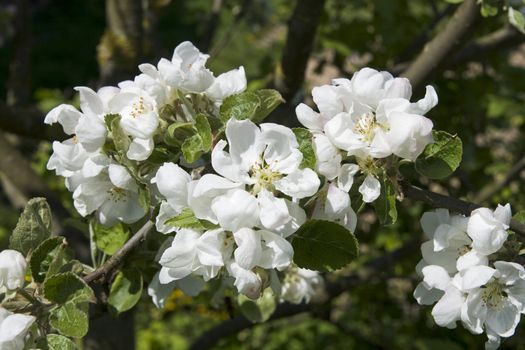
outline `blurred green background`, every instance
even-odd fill
[[[79,218],[72,208],[71,194],[64,188],[62,180],[44,168],[52,148],[42,121],[46,112],[61,102],[79,103],[72,87],[84,85],[96,88],[101,82],[108,49],[103,39],[108,26],[106,2],[102,0],[28,0],[22,1],[3,1],[0,7],[0,94],[7,105],[20,111],[30,108],[31,113],[19,113],[14,117],[2,114],[1,135],[11,148],[0,150],[2,185],[0,189],[0,242],[3,250],[28,191],[21,188],[10,170],[19,165],[5,153],[20,152],[36,174],[45,196],[51,192],[70,217]],[[510,202],[514,212],[525,209],[525,63],[524,34],[514,32],[513,41],[465,59],[447,62],[426,82],[436,87],[441,102],[429,114],[437,129],[459,134],[465,146],[461,168],[448,180],[427,182],[420,178],[407,165],[403,170],[412,181],[435,191],[463,198],[489,206]],[[430,315],[431,307],[419,307],[411,295],[417,281],[414,268],[421,255],[416,248],[413,253],[394,263],[377,281],[373,279],[317,307],[311,312],[257,326],[221,340],[216,349],[419,349],[482,349],[485,336],[474,336],[462,328],[447,330],[435,326]],[[250,89],[277,85],[283,74],[281,63],[291,16],[303,1],[265,0],[144,0],[144,40],[139,62],[157,62],[160,57],[170,58],[174,47],[187,39],[211,55],[208,66],[217,74],[241,65],[245,67]],[[317,27],[315,39],[308,57],[304,83],[288,97],[287,110],[278,116],[283,123],[294,124],[293,106],[302,100],[311,104],[310,91],[313,86],[329,83],[333,77],[348,77],[363,65],[399,73],[404,63],[414,59],[427,41],[444,27],[458,5],[442,0],[325,0]],[[229,318],[228,307],[212,305],[206,297],[190,298],[176,290],[164,310],[156,310],[145,295],[135,313],[136,349],[184,349],[209,328]],[[382,229],[370,209],[362,212],[356,234],[360,241],[363,261],[396,249],[413,236],[422,237],[418,221],[426,206],[405,200],[400,206],[398,223]],[[506,14],[479,19],[466,44],[458,47],[458,53],[470,43],[506,27]],[[525,330],[522,322],[515,337],[503,343],[501,349],[525,349]],[[18,81],[27,96],[14,102],[8,100]],[[327,278],[332,279],[360,268],[358,263]],[[22,133],[8,126],[12,123],[30,126]],[[132,67],[127,73],[130,79],[139,71]],[[20,71],[12,67],[17,63],[23,66]],[[25,15],[18,10],[25,7]]]

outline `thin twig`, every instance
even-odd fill
[[[105,279],[110,272],[111,272],[123,262],[126,256],[140,244],[145,238],[154,225],[152,221],[147,221],[137,232],[134,236],[130,239],[109,259],[101,266],[94,271],[87,275],[83,278],[86,283],[90,283],[96,280]]]
[[[471,30],[473,25],[480,15],[480,8],[477,0],[464,0],[447,23],[444,29],[437,34],[423,49],[416,59],[412,62],[402,75],[410,80],[415,91],[421,88],[428,78],[461,43]]]

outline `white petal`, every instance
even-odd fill
[[[467,290],[483,286],[493,277],[496,270],[490,267],[486,266],[478,265],[480,266],[474,266],[462,272],[463,281],[462,284],[462,289]]]
[[[207,96],[216,101],[222,101],[227,97],[231,95],[239,93],[245,90],[247,84],[245,72],[242,66],[237,69],[234,69],[220,75],[215,79],[213,83],[206,91]]]
[[[433,239],[437,227],[443,223],[448,223],[450,217],[449,213],[447,209],[438,209],[429,212],[425,212],[422,216],[420,220],[421,225],[426,236]]]
[[[451,283],[451,279],[447,271],[443,267],[436,265],[431,265],[423,267],[422,272],[424,277],[424,281],[428,286],[432,288],[436,288],[443,291],[447,290]]]
[[[260,261],[262,254],[261,238],[260,231],[256,231],[247,228],[243,228],[233,233],[238,248],[234,251],[235,261],[241,268],[249,270],[258,265]]]
[[[255,197],[246,191],[239,189],[234,189],[225,194],[213,199],[211,206],[212,211],[214,212],[221,227],[232,232],[244,227],[249,228],[256,226],[259,221],[259,209],[257,201]]]
[[[325,117],[332,117],[339,113],[344,112],[344,105],[337,87],[327,85],[312,88],[312,95],[313,99],[317,106],[321,114]]]
[[[83,113],[94,116],[99,116],[103,115],[104,111],[103,103],[97,93],[91,89],[87,87],[75,87],[74,89],[79,92],[80,98],[80,106]]]
[[[169,203],[175,210],[179,211],[188,206],[188,184],[191,180],[190,176],[187,172],[177,165],[173,163],[164,163],[158,170],[155,177],[155,182],[160,193],[167,198]]]
[[[307,128],[311,130],[318,131],[322,131],[324,124],[325,119],[322,118],[320,114],[312,110],[310,107],[303,103],[300,103],[295,110],[297,117],[300,123]]]
[[[50,111],[46,116],[43,122],[47,124],[52,124],[57,122],[61,124],[65,133],[71,135],[75,133],[75,129],[78,123],[79,119],[81,119],[82,115],[77,109],[70,105],[66,104],[61,104]]]
[[[227,145],[227,142],[224,140],[219,140],[213,149],[211,157],[214,170],[219,174],[224,177],[236,182],[247,183],[247,184],[251,182],[248,175],[247,171],[243,170],[241,164],[235,163],[230,154],[224,151],[224,149]]]
[[[320,184],[320,180],[317,174],[312,169],[306,168],[294,172],[279,180],[274,182],[274,185],[276,189],[293,198],[298,199],[313,196],[317,191]]]
[[[494,217],[503,224],[508,226],[510,223],[512,216],[512,214],[510,204],[506,204],[505,206],[502,206],[498,204],[498,206],[494,212]]]
[[[339,188],[340,188],[346,192],[349,192],[353,184],[355,175],[359,170],[359,166],[356,164],[343,164],[339,173],[337,183]]]
[[[458,258],[456,266],[457,266],[458,271],[462,271],[470,268],[471,267],[479,265],[488,265],[488,260],[487,256],[480,254],[474,250],[472,250],[462,255]]]
[[[338,218],[345,215],[348,210],[350,206],[350,197],[348,193],[334,185],[330,184],[328,188],[325,205],[325,211],[326,215],[330,218]]]
[[[390,130],[384,135],[391,148],[393,153],[399,157],[413,161],[419,156],[427,145],[433,141],[432,134],[433,124],[431,120],[422,116],[403,112],[393,112],[388,115]]]
[[[230,119],[227,124],[225,132],[228,140],[229,150],[230,155],[234,163],[240,165],[242,170],[248,172],[256,162],[260,160],[264,145],[260,140],[260,130],[254,123],[249,120],[242,120]]]
[[[128,150],[126,154],[128,158],[132,160],[143,161],[149,157],[153,151],[154,147],[154,142],[152,138],[146,139],[134,138],[130,145]]]
[[[79,142],[83,145],[85,149],[91,152],[94,152],[100,149],[104,144],[106,140],[107,130],[105,125],[97,116],[87,115],[80,119],[76,129],[76,135]]]
[[[432,310],[432,315],[435,321],[439,326],[451,328],[455,328],[455,324],[461,317],[461,307],[464,301],[464,299],[461,292],[454,287],[452,286],[446,290],[443,296],[434,307]]]
[[[417,285],[417,286],[413,294],[414,297],[420,305],[432,305],[435,303],[444,295],[443,291],[438,289],[429,287],[426,283],[422,282]]]
[[[321,134],[313,134],[313,146],[317,162],[316,163],[316,169],[321,175],[325,176],[328,180],[332,180],[337,177],[340,171],[341,165],[342,156],[338,150],[330,141],[325,135]]]
[[[426,92],[424,98],[415,103],[411,104],[409,111],[411,113],[422,115],[426,114],[432,108],[437,105],[438,101],[438,97],[436,92],[433,87],[428,85],[426,88]]]
[[[115,164],[111,164],[108,166],[108,170],[109,176],[111,181],[116,187],[132,191],[136,191],[138,186],[135,181],[129,173],[127,169],[123,166]]]
[[[381,186],[379,181],[372,175],[367,175],[365,179],[359,188],[359,192],[363,195],[363,202],[370,203],[376,200],[380,196]]]
[[[258,265],[264,268],[268,268],[269,269],[274,268],[281,271],[287,268],[291,265],[294,251],[290,243],[280,236],[265,230],[261,230],[260,233],[261,237],[264,242],[264,249],[262,253],[261,259]]]
[[[510,337],[514,335],[515,329],[518,324],[520,320],[520,314],[516,306],[507,300],[503,300],[501,305],[495,310],[489,309],[486,322],[488,327],[489,327],[498,335],[502,337]]]
[[[288,223],[292,218],[289,213],[286,203],[285,199],[275,197],[272,193],[264,189],[257,195],[257,199],[260,207],[260,219],[263,226],[268,229],[275,229]]]

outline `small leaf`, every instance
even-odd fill
[[[220,109],[220,118],[225,124],[229,119],[234,118],[240,120],[249,119],[256,123],[260,123],[280,104],[284,102],[283,98],[278,91],[270,89],[264,89],[251,92],[245,92],[227,97],[223,102]]]
[[[94,240],[97,247],[99,249],[103,252],[108,255],[113,255],[128,240],[130,233],[129,229],[124,225],[120,223],[111,227],[105,227],[97,222],[94,222]]]
[[[254,323],[261,323],[267,321],[271,316],[274,312],[277,305],[276,297],[275,297],[274,293],[270,287],[267,287],[264,291],[259,299],[253,300],[245,296],[246,295],[239,294],[238,298],[238,302],[241,313],[249,320]]]
[[[19,251],[25,255],[31,250],[35,249],[45,240],[51,236],[51,212],[48,204],[44,198],[32,198],[27,204],[19,219],[10,239],[10,248]]]
[[[194,135],[191,137],[186,139],[182,145],[181,150],[182,148],[183,155],[185,159],[188,163],[192,163],[199,159],[203,153],[202,150],[203,146],[202,141],[199,135]]]
[[[85,302],[92,301],[94,298],[93,290],[78,276],[70,272],[66,272],[50,276],[44,283],[44,295],[46,299],[59,304],[64,304],[70,302]]]
[[[173,146],[180,147],[184,142],[188,138],[196,134],[196,132],[193,126],[193,123],[188,122],[180,123],[182,122],[177,122],[172,124],[167,128],[164,138],[166,144]]]
[[[316,163],[316,158],[312,142],[312,135],[310,131],[304,128],[292,128],[293,131],[299,144],[299,150],[303,153],[303,158],[300,167],[301,169],[308,168],[315,169]]]
[[[484,0],[481,5],[481,13],[483,17],[489,17],[496,16],[498,13],[498,7],[492,4],[488,3],[490,1]]]
[[[309,220],[300,227],[293,236],[292,245],[294,249],[294,262],[300,267],[320,271],[332,271],[343,267],[349,263],[358,256],[358,242],[354,235],[344,227],[336,223],[323,220]]]
[[[143,285],[143,279],[141,273],[136,269],[124,269],[117,274],[117,275],[111,286],[110,293],[108,300],[108,304],[112,307],[112,312],[117,315],[132,308],[137,303],[141,296]]]
[[[199,135],[201,140],[201,151],[205,152],[205,153],[210,151],[212,146],[212,133],[210,125],[207,118],[202,113],[196,116],[195,124],[195,128],[197,132],[197,135]]]
[[[415,166],[416,170],[421,174],[431,179],[439,179],[444,178],[452,174],[460,165],[462,157],[462,143],[460,138],[456,135],[451,135],[443,131],[433,131],[434,142],[426,146],[422,154],[416,159]]]
[[[74,342],[72,341],[68,338],[61,335],[55,334],[48,334],[46,338],[47,338],[47,342],[48,350],[76,350],[77,348]]]
[[[220,108],[220,118],[225,124],[229,119],[234,118],[240,120],[247,119],[251,119],[255,115],[255,111],[260,107],[260,100],[258,96],[252,92],[243,92],[243,93],[232,95],[226,98],[223,102]]]
[[[521,12],[512,8],[513,7],[509,7],[508,12],[508,17],[510,24],[514,26],[517,30],[525,34],[525,19]]]
[[[373,203],[377,217],[382,225],[387,225],[395,223],[397,221],[396,192],[394,186],[388,178],[384,177],[380,180],[381,184],[381,192],[379,197]]]
[[[255,113],[251,119],[255,123],[259,123],[263,121],[274,109],[284,102],[284,100],[281,95],[277,90],[269,89],[262,89],[254,92],[259,97],[260,101],[260,106],[256,109]]]
[[[215,228],[215,225],[205,220],[200,220],[194,215],[193,211],[189,208],[184,208],[180,214],[170,219],[166,220],[165,225],[168,225],[179,228],[189,228],[201,230],[205,230]]]
[[[108,121],[109,119],[110,125],[109,129],[111,132],[112,138],[115,148],[119,154],[127,159],[126,154],[129,148],[131,141],[128,135],[125,134],[124,130],[120,127],[121,115],[106,115]]]
[[[66,264],[69,259],[69,254],[66,243],[63,237],[51,237],[40,244],[35,250],[31,256],[30,263],[32,276],[36,282],[41,283],[48,277],[58,272],[63,265]]]
[[[89,322],[88,315],[88,302],[81,302],[77,303],[70,301],[51,310],[49,318],[50,325],[61,334],[67,336],[77,338],[83,337],[87,334]]]

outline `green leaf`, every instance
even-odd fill
[[[300,267],[320,271],[332,271],[343,267],[349,263],[358,256],[358,242],[354,235],[344,227],[336,223],[323,220],[309,220],[300,227],[293,236],[292,245],[294,249],[294,262]]]
[[[212,133],[210,125],[207,118],[202,113],[196,116],[195,124],[195,128],[200,138],[201,142],[201,151],[206,152],[210,152],[212,145]]]
[[[283,98],[278,91],[270,89],[263,89],[252,92],[245,92],[238,94],[232,95],[226,98],[220,108],[220,118],[225,124],[229,119],[234,118],[240,120],[249,119],[256,123],[260,123],[280,104],[284,102]]]
[[[373,203],[377,217],[382,225],[387,225],[395,223],[397,220],[396,195],[395,188],[389,179],[384,177],[380,180],[381,186],[381,190],[380,195]]]
[[[194,215],[193,211],[189,208],[184,208],[180,214],[170,219],[166,220],[165,224],[168,225],[179,228],[189,228],[201,230],[205,230],[215,228],[215,225],[205,220],[200,220]]]
[[[525,34],[525,19],[521,12],[512,8],[513,7],[509,7],[508,11],[508,15],[509,23],[514,26],[517,30]]]
[[[498,13],[498,7],[492,4],[488,3],[490,1],[484,0],[481,5],[481,13],[483,17],[489,17],[496,16]]]
[[[310,131],[304,128],[292,128],[293,131],[299,144],[299,150],[303,153],[303,158],[300,167],[301,169],[308,168],[315,169],[316,163],[316,158],[312,142],[312,135]]]
[[[111,286],[110,293],[108,300],[108,304],[112,307],[112,312],[117,315],[132,308],[137,303],[141,296],[143,287],[143,279],[141,273],[136,269],[124,269],[119,272]]]
[[[456,135],[451,135],[443,131],[433,131],[434,142],[426,146],[422,154],[416,159],[415,166],[416,170],[421,174],[431,179],[439,179],[444,178],[452,174],[460,165],[462,157],[462,143],[460,138]]]
[[[51,212],[48,204],[44,198],[34,198],[29,200],[24,210],[19,219],[10,239],[10,248],[19,251],[25,255],[30,251],[35,249],[45,240],[51,236],[51,225],[52,221],[51,216]]]
[[[74,302],[68,302],[51,310],[49,318],[50,325],[61,334],[67,336],[77,338],[83,337],[87,334],[89,322],[88,315],[88,302],[82,302],[76,303]]]
[[[150,211],[151,201],[151,197],[150,188],[147,186],[140,185],[138,189],[138,193],[139,195],[138,200],[141,207],[144,211],[144,213],[148,213]]]
[[[182,145],[182,149],[183,155],[185,159],[188,163],[192,163],[199,159],[203,155],[202,148],[203,148],[202,143],[201,137],[198,135],[194,135],[191,137],[186,139]]]
[[[281,95],[277,90],[271,89],[262,89],[254,92],[260,100],[260,106],[256,110],[254,115],[250,119],[255,123],[259,123],[263,121],[274,109],[284,102],[284,100]]]
[[[109,123],[109,129],[111,132],[112,138],[115,148],[119,154],[127,159],[126,154],[129,148],[131,141],[128,135],[125,134],[124,130],[120,127],[121,115],[106,115],[106,123]]]
[[[32,276],[36,282],[41,283],[47,278],[59,271],[62,266],[66,264],[69,259],[69,254],[65,240],[63,237],[51,237],[40,244],[35,250],[31,256],[30,263]]]
[[[48,278],[44,283],[44,295],[46,299],[59,304],[65,304],[69,302],[75,303],[92,301],[94,298],[94,294],[92,289],[79,277],[73,273],[69,272],[56,274]]]
[[[188,138],[196,134],[196,132],[193,126],[193,123],[188,122],[180,123],[182,122],[177,122],[172,124],[168,127],[164,137],[165,143],[172,146],[181,147],[181,146],[187,138]]]
[[[225,124],[229,119],[234,118],[240,120],[246,119],[250,119],[254,116],[256,111],[260,106],[260,99],[255,93],[251,92],[243,92],[243,93],[232,95],[226,98],[223,102],[220,108],[220,112],[219,117]]]
[[[95,222],[94,227],[94,240],[97,248],[103,252],[108,255],[113,255],[118,249],[122,247],[129,237],[130,233],[129,229],[124,225],[120,223],[111,227],[105,227],[97,222]]]
[[[249,320],[254,323],[259,323],[267,321],[271,316],[275,310],[277,303],[276,298],[271,288],[269,287],[264,290],[264,291],[259,299],[253,300],[244,295],[239,294],[238,298],[238,302],[241,313]]]
[[[47,342],[48,350],[76,350],[77,348],[74,342],[72,341],[68,338],[61,335],[55,334],[48,334],[46,338],[47,338]]]

